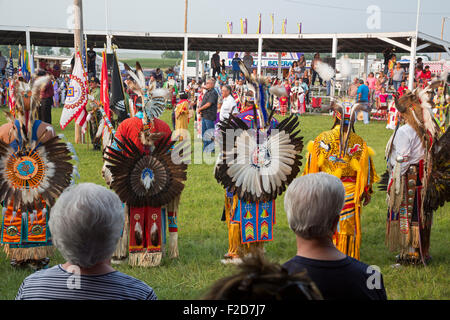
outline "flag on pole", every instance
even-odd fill
[[[72,74],[70,76],[70,80],[63,109],[60,120],[60,125],[63,130],[75,118],[77,124],[82,127],[83,134],[86,130],[86,123],[87,113],[85,108],[88,100],[88,85],[87,76],[82,63],[80,53],[78,50],[75,55],[75,62]]]
[[[19,43],[18,64],[18,69],[17,67],[18,74],[19,76],[23,76],[22,71],[22,47]]]
[[[35,73],[34,58],[34,46],[33,44],[32,49],[30,53],[29,68],[31,74],[34,74]]]
[[[244,20],[244,33],[247,34],[247,31],[248,21],[246,17]]]
[[[231,34],[233,29],[233,25],[232,22],[227,22],[227,30],[228,34]]]
[[[125,97],[123,85],[121,76],[115,51],[114,50],[113,59],[113,68],[111,74],[111,89],[110,108],[113,112],[117,114],[119,123],[128,117],[128,116],[125,104]]]
[[[8,82],[9,82],[8,87],[8,103],[9,109],[12,115],[15,116],[15,106],[14,87],[14,83],[11,78]]]
[[[14,69],[12,55],[12,51],[10,45],[9,47],[9,60],[8,75],[11,79],[12,78],[14,73]]]
[[[302,23],[300,23],[302,22],[298,23],[298,33],[301,34],[302,27]]]
[[[272,26],[271,33],[274,34],[274,13],[272,13],[271,16]]]
[[[240,20],[241,28],[241,34],[245,33],[244,32],[243,21],[242,17]]]
[[[109,120],[111,119],[110,114],[109,100],[108,79],[108,74],[107,65],[106,54],[104,50],[102,53],[102,65],[101,74],[100,85],[101,83],[100,90],[100,99],[102,103],[105,113]]]
[[[286,34],[287,22],[287,18],[285,18],[284,20],[283,18],[282,29],[282,34]]]
[[[28,82],[30,80],[29,63],[29,59],[27,50],[25,49],[23,54],[23,58],[22,71],[24,79]]]
[[[261,26],[261,13],[259,13],[259,18],[257,32],[259,34],[261,34],[262,29]]]

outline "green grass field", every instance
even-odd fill
[[[160,299],[198,299],[214,281],[233,272],[235,267],[222,265],[220,261],[228,246],[226,224],[220,220],[222,214],[224,191],[215,180],[213,176],[213,165],[197,165],[193,164],[189,166],[187,183],[182,195],[179,214],[179,244],[180,258],[175,260],[164,258],[160,266],[156,268],[131,268],[125,264],[117,266],[118,270],[142,280],[152,286]],[[397,269],[390,267],[395,261],[395,254],[388,251],[384,245],[386,209],[385,194],[381,192],[375,192],[371,202],[362,212],[362,236],[361,259],[364,263],[380,266],[389,299],[450,299],[449,271],[450,261],[450,236],[448,232],[450,226],[449,203],[435,214],[432,232],[431,247],[432,263],[428,266],[404,267]],[[295,255],[296,251],[294,233],[289,229],[283,206],[283,196],[277,199],[277,223],[274,228],[274,241],[266,244],[266,256],[271,260],[283,263]],[[374,159],[377,172],[381,175],[385,171],[384,152],[385,145],[392,131],[385,129],[385,124],[373,121],[370,125],[356,124],[356,132],[363,137],[377,153]],[[100,171],[102,164],[101,154],[86,145],[76,145],[80,163],[81,182],[92,182],[104,185]],[[3,252],[0,252],[0,299],[13,299],[23,279],[30,274],[32,270],[16,270],[11,267]],[[305,116],[300,119],[305,145],[322,131],[331,127],[332,119],[328,116]],[[61,109],[54,109],[53,114],[53,123],[58,134],[62,132],[58,125]],[[74,141],[73,121],[63,132],[70,142]],[[58,252],[51,258],[51,266],[65,261]],[[161,118],[170,124],[170,115],[167,111]],[[7,121],[2,114],[0,123]],[[193,121],[188,125],[193,132]]]

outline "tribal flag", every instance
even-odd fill
[[[19,51],[18,55],[19,53],[18,60],[18,66],[17,70],[19,75],[23,75],[22,72],[22,48],[20,44],[19,45]]]
[[[302,25],[301,21],[299,24],[298,22],[298,33],[301,34]]]
[[[111,119],[110,114],[110,104],[109,97],[108,82],[109,84],[108,78],[108,74],[107,65],[106,54],[104,50],[102,53],[102,65],[101,74],[100,85],[101,83],[100,90],[100,99],[102,103],[105,112],[108,119]]]
[[[113,112],[118,115],[119,123],[128,117],[126,108],[125,103],[125,98],[121,75],[119,69],[116,53],[114,51],[113,58],[113,68],[111,74],[111,90],[110,107]]]
[[[286,17],[283,21],[282,26],[282,34],[286,34],[287,26],[287,19]]]
[[[24,78],[27,82],[30,80],[29,62],[29,58],[27,50],[24,50],[23,56],[22,71]]]
[[[32,49],[29,55],[29,70],[31,74],[34,74],[35,73],[34,58],[34,44],[32,48]]]
[[[63,109],[60,120],[60,125],[63,130],[75,117],[76,119],[76,123],[81,126],[84,134],[86,127],[86,123],[87,113],[85,108],[88,100],[88,85],[87,76],[82,63],[80,53],[78,50],[75,56],[75,62],[72,74],[70,76],[70,80]]]
[[[14,73],[14,69],[12,55],[12,51],[10,46],[9,48],[9,60],[8,75],[11,79],[12,78]]]

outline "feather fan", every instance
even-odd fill
[[[315,62],[315,70],[324,81],[329,81],[333,78],[335,74],[335,70],[328,64],[319,60]]]

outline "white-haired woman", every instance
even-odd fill
[[[362,299],[385,300],[386,296],[381,273],[375,267],[367,265],[342,253],[333,244],[332,237],[338,226],[339,216],[345,200],[345,190],[341,181],[334,176],[322,172],[309,174],[296,179],[289,185],[285,197],[284,204],[289,226],[296,233],[297,247],[297,255],[283,265],[292,274],[300,272],[306,269],[310,277],[316,284],[325,299]]]
[[[123,228],[124,220],[122,204],[118,196],[113,192],[104,187],[91,183],[84,183],[67,188],[52,208],[49,224],[54,244],[67,262],[35,273],[25,278],[15,299],[25,300],[30,299],[62,299],[66,300],[79,299],[101,300],[105,299],[112,300],[153,300],[157,298],[152,288],[143,282],[113,269],[110,264],[110,259],[115,249]]]

